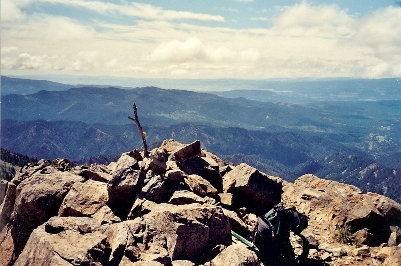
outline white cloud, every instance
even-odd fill
[[[8,0],[2,0],[1,3],[1,20],[5,22],[19,20],[24,18],[24,14],[21,11],[18,5],[18,1]]]
[[[286,8],[281,14],[271,21],[273,26],[262,28],[239,29],[226,27],[213,27],[177,22],[178,17],[195,19],[200,13],[182,13],[142,4],[138,7],[133,4],[121,5],[93,1],[39,0],[80,5],[88,5],[87,9],[106,14],[126,14],[140,10],[143,19],[129,25],[109,24],[103,21],[98,21],[95,26],[84,24],[70,18],[36,14],[29,15],[22,13],[18,8],[29,2],[13,2],[3,0],[7,3],[19,3],[12,6],[17,8],[16,16],[9,16],[10,20],[2,21],[2,67],[3,73],[56,73],[71,74],[75,73],[140,77],[169,77],[218,78],[233,77],[242,78],[295,77],[325,77],[344,76],[367,77],[401,76],[401,55],[399,51],[401,44],[401,8],[388,7],[362,17],[353,17],[334,5],[314,6],[304,3]]]
[[[182,41],[175,40],[160,44],[151,54],[151,59],[156,61],[175,62],[202,61],[208,61],[213,62],[218,61],[225,60],[229,59],[232,53],[229,49],[223,46],[217,47],[213,47],[205,45],[197,38],[189,38],[188,40]]]

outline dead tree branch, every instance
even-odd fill
[[[135,102],[133,106],[134,118],[128,116],[129,119],[134,121],[138,129],[140,135],[142,139],[144,152],[144,157],[148,157],[149,153],[148,154],[148,149],[146,141],[146,132],[144,132],[138,118],[137,112],[137,108]]]

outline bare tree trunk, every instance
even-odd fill
[[[127,117],[135,122],[138,129],[140,135],[142,139],[144,152],[144,157],[148,157],[149,156],[148,149],[146,141],[146,134],[143,130],[138,118],[137,112],[137,108],[135,102],[133,106],[134,118],[133,118],[129,116]]]

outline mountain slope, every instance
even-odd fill
[[[189,142],[195,139],[200,139],[205,148],[219,155],[224,159],[236,163],[245,162],[273,175],[280,176],[287,180],[292,181],[299,176],[306,173],[312,173],[324,178],[335,180],[358,186],[364,191],[371,191],[383,194],[401,202],[401,193],[397,188],[400,178],[400,170],[384,167],[370,159],[367,155],[357,150],[352,149],[325,138],[320,135],[302,131],[273,133],[259,130],[255,131],[232,127],[224,128],[184,123],[170,126],[145,126],[148,142],[151,147],[158,146],[163,139],[173,138],[182,142]],[[64,157],[77,161],[101,162],[105,163],[115,159],[116,155],[134,148],[141,149],[141,143],[135,124],[121,125],[89,125],[82,122],[57,121],[55,122],[37,121],[21,122],[9,120],[3,120],[3,137],[5,148],[32,156],[49,159]]]
[[[30,94],[35,93],[42,90],[56,91],[60,91],[68,89],[74,86],[45,80],[38,80],[26,79],[14,78],[5,76],[1,76],[1,95],[16,94]]]

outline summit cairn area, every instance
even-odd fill
[[[401,265],[401,205],[383,196],[371,193],[363,194],[355,187],[306,175],[301,177],[294,183],[289,183],[277,177],[267,175],[246,164],[233,165],[202,148],[199,140],[185,145],[174,140],[165,140],[161,146],[150,151],[148,158],[136,150],[124,153],[117,161],[107,165],[87,165],[73,166],[66,158],[53,161],[41,160],[37,163],[25,165],[10,182],[2,180],[0,184],[0,265],[260,265],[259,253],[232,237],[231,229],[250,241],[258,216],[262,215],[284,199],[286,206],[295,208],[308,216],[309,224],[304,234],[312,245],[308,260],[315,265]],[[352,241],[345,243],[339,235],[339,228],[349,228]]]

